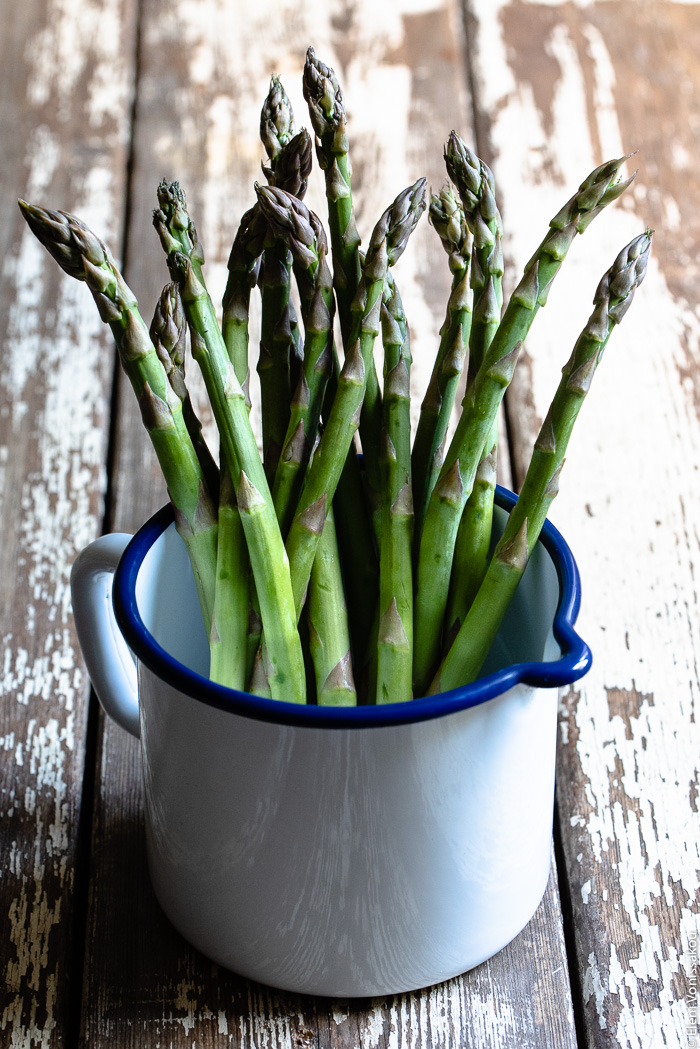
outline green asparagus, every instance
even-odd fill
[[[367,252],[362,278],[353,303],[353,341],[347,353],[330,414],[307,474],[286,542],[297,614],[301,612],[316,549],[327,510],[333,497],[354,434],[357,430],[369,361],[378,332],[383,284],[388,268],[396,262],[404,250],[409,237],[425,207],[426,179],[419,179],[415,184],[402,192],[384,213],[374,229]]]
[[[334,305],[331,273],[326,263],[327,245],[325,234],[318,218],[299,200],[279,189],[258,187],[258,197],[261,210],[274,234],[290,251],[294,259],[300,287],[302,318],[305,330],[304,364],[296,390],[289,406],[289,421],[272,487],[274,504],[284,536],[289,529],[313,443],[316,438],[326,384],[332,362],[332,333]]]
[[[614,327],[623,317],[645,275],[653,233],[648,229],[624,248],[601,280],[594,298],[594,310],[577,341],[570,358],[562,370],[562,377],[536,441],[532,459],[518,500],[512,511],[475,600],[429,689],[430,694],[445,691],[470,682],[477,676],[539,536],[550,506],[559,489],[559,478],[572,429]]]
[[[446,187],[430,198],[429,217],[447,253],[452,274],[452,285],[444,323],[440,332],[440,342],[431,376],[422,405],[412,453],[413,485],[415,512],[415,545],[419,544],[425,511],[441,467],[447,430],[454,405],[457,387],[467,358],[472,318],[472,294],[469,284],[469,277],[473,238],[467,226],[463,208],[450,187]]]
[[[382,484],[379,619],[378,623],[376,703],[411,700],[412,690],[413,626],[413,588],[412,565],[413,509],[411,478],[410,391],[410,354],[405,351],[408,344],[408,328],[402,323],[403,311],[394,288],[383,300],[381,310],[382,335],[385,357],[384,370]]]
[[[476,471],[506,389],[511,379],[525,337],[539,308],[546,303],[550,287],[577,232],[586,228],[594,215],[620,196],[635,176],[623,182],[616,179],[625,157],[597,167],[581,185],[576,193],[550,222],[550,230],[527,265],[523,278],[513,293],[487,353],[463,402],[463,410],[429,503],[420,544],[414,600],[414,693],[422,695],[433,678],[439,659],[456,535],[465,504],[472,490]]]
[[[261,614],[266,659],[269,663],[268,680],[273,697],[303,703],[305,696],[305,680],[301,645],[296,625],[295,609],[288,564],[269,489],[249,419],[244,393],[231,364],[206,286],[198,277],[191,260],[184,251],[168,250],[167,260],[172,276],[179,284],[190,331],[192,353],[201,369],[219,432],[225,461],[232,473],[238,506],[245,535]],[[154,215],[155,227],[169,229],[171,214],[161,211]],[[181,193],[178,202],[181,210],[184,206]],[[163,246],[169,244],[162,235]]]
[[[20,201],[19,206],[31,230],[67,274],[86,283],[94,298],[102,320],[109,325],[116,343],[121,363],[140,405],[142,417],[157,456],[174,510],[176,526],[189,554],[206,629],[211,629],[215,583],[217,535],[216,512],[198,459],[183,417],[182,402],[171,385],[139,311],[136,299],[120,273],[108,249],[83,222],[68,213],[49,210]]]

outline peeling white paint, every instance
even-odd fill
[[[605,1030],[607,1026],[607,1022],[604,1012],[605,990],[603,986],[595,954],[591,953],[588,958],[588,966],[584,973],[583,984],[583,990],[584,1000],[588,1001],[594,996],[599,1023],[601,1030]]]
[[[5,737],[7,765],[2,772],[17,784],[17,792],[3,789],[2,807],[17,829],[2,874],[10,933],[3,955],[0,985],[4,987],[0,1032],[8,1045],[31,1049],[57,1044],[57,998],[68,962],[55,951],[56,927],[68,944],[77,804],[80,774],[76,735],[84,727],[84,711],[76,708],[85,695],[85,680],[72,632],[67,572],[76,554],[98,531],[99,495],[104,487],[105,428],[112,355],[102,359],[101,343],[110,345],[86,287],[63,276],[27,227],[22,227],[17,243],[2,261],[2,279],[11,292],[0,374],[6,407],[0,419],[0,513],[6,545],[0,551],[3,579],[17,604],[4,620],[0,649],[0,692],[10,730]],[[27,50],[25,185],[15,187],[27,200],[63,210],[68,204],[103,236],[113,235],[120,216],[113,175],[104,153],[126,139],[128,82],[120,6],[95,0],[49,0],[44,28],[38,25]],[[83,126],[90,139],[89,168],[76,154],[71,202],[52,197],[52,188],[66,159],[61,127]],[[50,286],[60,286],[60,300],[52,311],[47,305]]]
[[[697,905],[699,854],[696,813],[689,804],[689,784],[696,781],[700,734],[695,708],[698,687],[696,658],[700,637],[693,563],[697,566],[700,506],[689,494],[700,459],[700,427],[691,384],[679,381],[684,366],[700,367],[700,311],[674,299],[654,259],[645,284],[610,345],[571,442],[559,496],[551,516],[573,548],[582,574],[585,598],[578,628],[594,650],[594,668],[581,685],[573,722],[565,709],[560,738],[565,746],[578,737],[578,758],[586,784],[586,811],[569,814],[573,845],[588,876],[581,889],[582,906],[599,905],[594,874],[600,862],[610,864],[615,893],[636,947],[627,964],[615,943],[601,945],[589,956],[583,982],[587,1000],[594,1000],[601,1029],[606,1027],[606,1005],[612,1005],[618,1043],[634,1049],[652,1045],[684,1046],[684,1003],[678,999],[678,959],[674,913],[685,927]],[[607,156],[622,155],[638,144],[623,141],[616,119],[614,67],[603,36],[583,19],[588,58],[592,60],[596,125],[589,128],[584,67],[563,17],[544,44],[560,68],[550,112],[553,133],[548,138],[529,85],[515,82],[501,31],[509,4],[479,0],[476,4],[481,53],[489,58],[478,70],[485,108],[497,115],[489,138],[496,152],[495,175],[502,195],[507,254],[519,270],[529,257],[549,219],[590,169]],[[526,345],[534,366],[534,408],[543,419],[561,367],[590,311],[590,299],[599,278],[622,246],[647,224],[644,187],[613,207],[575,244]],[[626,718],[607,707],[610,687],[639,693],[639,710]],[[644,986],[652,980],[657,991],[653,1005],[644,995]],[[672,230],[678,206],[672,200],[665,210]],[[604,157],[594,155],[593,140],[603,143]],[[537,217],[532,225],[521,216]]]

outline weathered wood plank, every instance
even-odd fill
[[[0,253],[3,275],[0,293],[0,623],[2,671],[0,677],[0,854],[0,1043],[24,1048],[62,1046],[71,1034],[70,999],[80,975],[81,945],[74,942],[76,860],[87,718],[88,683],[81,664],[72,625],[68,587],[68,571],[77,551],[98,533],[103,513],[106,447],[113,354],[87,290],[65,277],[26,227],[15,202],[19,195],[45,205],[79,212],[119,243],[123,209],[134,15],[132,3],[30,1],[23,4],[3,4],[0,43],[0,139],[2,146],[0,209]]]
[[[637,148],[639,175],[633,191],[578,242],[528,343],[526,363],[510,404],[521,476],[538,419],[543,417],[561,365],[587,315],[596,282],[621,247],[648,224],[656,229],[653,264],[646,282],[610,346],[576,431],[552,516],[577,553],[585,588],[580,627],[596,654],[592,674],[563,698],[558,793],[588,1039],[596,1048],[691,1045],[688,1008],[692,963],[689,940],[697,937],[699,846],[697,807],[699,737],[695,706],[698,693],[698,471],[700,467],[700,355],[699,190],[700,136],[700,6],[696,4],[570,3],[470,2],[480,104],[489,116],[488,146],[502,195],[508,257],[521,267],[542,233],[531,217],[549,218],[594,164]]]
[[[262,152],[256,138],[260,107],[272,72],[281,73],[301,124],[306,121],[299,80],[304,52],[309,42],[340,74],[350,114],[359,226],[366,242],[371,223],[400,189],[425,171],[436,186],[443,182],[442,146],[452,126],[469,127],[464,73],[454,8],[447,2],[417,4],[398,1],[382,5],[361,4],[341,15],[316,2],[304,5],[259,3],[255,11],[235,5],[202,7],[148,2],[144,9],[128,276],[146,315],[167,276],[156,240],[147,222],[160,176],[178,177],[186,187],[207,256],[207,278],[215,299],[220,298],[225,276],[225,264],[237,217],[251,203]],[[572,1047],[575,1043],[558,897],[554,881],[532,925],[506,951],[471,975],[425,993],[369,1002],[329,1002],[281,994],[243,981],[214,967],[186,945],[161,916],[146,877],[141,825],[140,774],[136,746],[109,724],[103,733],[97,800],[82,1042],[87,1047],[151,1044],[254,1047],[341,1046],[430,1046]],[[450,278],[433,231],[424,223],[401,263],[399,277],[412,324],[416,389],[425,388]],[[114,528],[133,530],[163,497],[161,483],[134,485],[134,464],[147,460],[146,442],[126,394],[119,422]],[[316,180],[308,195],[312,208],[325,213],[321,183]]]

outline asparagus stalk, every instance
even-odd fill
[[[214,609],[209,637],[211,678],[218,683],[239,689],[245,686],[245,629],[250,587],[250,569],[245,537],[232,483],[227,482],[225,475],[230,469],[223,449],[220,482],[214,490],[218,492],[217,520],[219,524],[215,584]],[[181,251],[189,260],[197,279],[203,281],[202,270],[204,255],[195,227],[188,212],[185,194],[179,183],[162,180],[157,191],[159,208],[154,211],[153,221],[167,255]],[[244,349],[239,343],[235,348],[236,363],[245,380],[247,376],[247,331]]]
[[[264,240],[266,229],[260,218],[257,207],[252,207],[242,216],[233,242],[228,261],[228,277],[222,304],[222,335],[228,355],[240,384],[247,389],[248,372],[249,326],[250,297],[258,279]]]
[[[308,48],[303,77],[303,89],[316,139],[317,158],[325,176],[335,289],[340,327],[345,351],[351,345],[353,324],[352,305],[361,275],[360,240],[354,217],[351,186],[351,167],[346,127],[346,116],[342,93],[334,71],[317,58],[313,48]],[[360,430],[367,484],[375,506],[379,505],[380,475],[378,457],[381,434],[381,396],[374,358],[368,362],[365,390],[360,419]]]
[[[218,501],[218,528],[216,574],[212,620],[209,638],[211,680],[234,688],[243,689],[245,685],[246,630],[249,593],[249,566],[247,551],[230,475],[227,470],[219,471],[203,439],[201,425],[194,412],[186,385],[184,360],[186,336],[186,323],[178,285],[172,283],[165,286],[158,302],[150,330],[151,338],[168,376],[171,385],[182,402],[184,419],[210,492]]]
[[[484,451],[477,468],[472,492],[464,508],[457,533],[446,615],[445,641],[448,646],[459,628],[484,578],[489,561],[493,523],[493,511],[495,491],[497,480],[497,427],[495,423],[484,445]]]
[[[474,296],[474,313],[469,337],[470,379],[476,374],[499,324],[503,299],[502,292],[503,261],[502,246],[503,227],[500,213],[495,201],[493,176],[488,166],[471,152],[454,130],[450,135],[445,151],[445,159],[448,173],[459,193],[467,225],[473,235],[473,254],[470,278]]]
[[[300,491],[303,475],[318,428],[325,389],[332,362],[332,328],[334,308],[332,278],[326,262],[327,241],[320,221],[301,201],[279,189],[257,187],[260,209],[274,234],[293,256],[299,284],[302,314],[305,329],[304,366],[289,409],[289,421],[272,488],[274,503],[283,534],[287,533]]]
[[[150,329],[150,337],[172,387],[182,403],[183,417],[201,466],[209,490],[214,500],[218,497],[219,481],[219,469],[211,454],[202,433],[202,426],[192,404],[185,377],[185,361],[187,325],[177,284],[169,283],[164,287],[155,310]]]
[[[309,645],[315,672],[317,701],[319,705],[343,706],[356,705],[357,697],[353,675],[350,647],[350,636],[332,505],[325,521],[311,572],[308,604]]]
[[[216,580],[213,618],[209,641],[210,653],[210,677],[214,681],[239,690],[246,689],[247,634],[250,594],[250,565],[245,537],[230,470],[225,468],[221,472],[221,477],[217,519],[218,529]]]
[[[430,683],[438,663],[457,531],[464,507],[473,487],[476,471],[506,389],[510,381],[525,337],[540,306],[545,304],[550,287],[576,234],[587,227],[592,217],[620,195],[633,179],[618,182],[617,175],[624,158],[608,162],[594,170],[550,223],[550,229],[526,267],[523,278],[511,296],[502,320],[472,385],[465,396],[462,413],[428,506],[419,551],[415,597],[414,650],[414,693],[420,696]]]
[[[258,279],[267,229],[257,203],[242,216],[232,247],[228,262],[229,275],[223,301],[222,331],[225,344],[239,380],[243,386],[248,370],[248,337],[250,294]],[[294,195],[302,197],[305,191],[311,164],[311,143],[308,134],[303,130],[284,144],[276,157],[273,173],[275,183]],[[292,333],[296,330],[296,319],[290,303],[287,325]]]
[[[211,628],[215,582],[217,530],[216,515],[203,473],[183,417],[182,402],[171,385],[139,311],[136,299],[120,273],[108,249],[92,231],[77,218],[64,212],[48,210],[19,200],[20,210],[32,231],[67,274],[86,283],[94,298],[102,320],[109,325],[115,339],[121,363],[139,402],[143,420],[154,447],[174,509],[176,526],[189,554],[206,629]]]
[[[358,423],[370,358],[378,331],[383,284],[388,268],[398,260],[425,206],[426,179],[419,179],[414,185],[403,191],[383,214],[373,232],[367,252],[363,274],[353,305],[355,320],[353,328],[354,337],[338,380],[338,388],[324,431],[307,472],[297,509],[287,538],[287,545],[297,615],[301,612],[316,549],[327,511],[332,499]]]
[[[316,152],[319,165],[324,172],[329,213],[329,225],[338,313],[344,346],[349,347],[352,323],[351,305],[360,280],[361,268],[359,249],[360,241],[354,218],[351,187],[351,168],[346,127],[346,117],[341,90],[333,70],[317,58],[312,47],[307,52],[303,75],[303,95],[308,105],[311,122],[316,138]]]
[[[342,94],[334,71],[319,60],[311,47],[307,52],[303,78],[303,90],[315,136],[317,158],[325,176],[330,238],[333,262],[333,280],[343,346],[346,354],[351,344],[351,307],[361,276],[360,240],[354,217],[351,184],[351,167],[346,129],[346,117]],[[364,508],[364,488],[354,443],[352,443],[338,484],[336,498],[338,536],[343,554],[350,563],[371,566],[364,580],[357,576],[349,587],[348,598],[352,610],[356,603],[366,608],[368,599],[376,600],[375,576],[378,569],[375,553],[375,540],[369,515]],[[374,404],[374,420],[378,419],[379,389],[374,358],[369,361],[364,402]],[[333,368],[327,385],[327,399],[329,406],[334,399],[341,367],[334,347]],[[359,639],[359,651],[364,652],[364,640]],[[358,620],[351,614],[351,624]]]
[[[502,247],[502,221],[495,199],[495,188],[493,176],[488,166],[471,152],[453,130],[447,143],[445,157],[448,174],[457,188],[465,210],[466,221],[473,233],[474,241],[471,282],[474,293],[474,315],[470,334],[468,384],[472,382],[488,350],[500,321],[503,300],[502,291],[503,262]],[[496,417],[484,446],[473,489],[465,505],[456,539],[447,623],[452,625],[448,631],[461,621],[486,571],[492,530],[493,504],[497,469],[498,421]]]
[[[407,329],[401,322],[403,311],[397,308],[396,289],[382,302],[381,319],[385,357],[383,411],[383,500],[381,521],[379,622],[378,631],[376,703],[411,700],[413,640],[413,584],[412,561],[413,506],[411,482],[410,385],[410,357],[403,348],[407,345]]]
[[[263,435],[263,455],[268,482],[272,484],[288,426],[294,341],[293,307],[290,302],[291,257],[287,245],[268,232],[262,258],[259,280],[262,298],[261,340],[258,370],[260,376]],[[277,129],[277,140],[281,148],[271,156],[271,164],[263,169],[272,186],[278,186],[300,199],[305,195],[311,164],[311,140],[306,130],[287,138],[292,126],[289,100],[278,113],[282,127]],[[281,86],[273,82],[271,90],[276,97]],[[269,139],[272,121],[268,119],[266,123]],[[263,112],[272,104],[268,96]]]
[[[468,355],[469,336],[472,322],[472,295],[469,283],[469,275],[473,238],[467,225],[463,207],[450,187],[446,186],[437,194],[432,195],[428,216],[436,230],[447,253],[452,274],[452,285],[444,323],[440,332],[440,344],[421,409],[412,454],[413,484],[415,508],[415,542],[418,547],[427,505],[441,467],[447,430],[454,405],[457,387]]]
[[[483,582],[456,638],[430,686],[431,695],[473,681],[478,674],[539,536],[552,501],[558,493],[559,479],[571,432],[613,329],[623,317],[645,275],[653,234],[649,229],[628,244],[619,254],[600,282],[594,298],[594,310],[577,341],[569,360],[562,370],[562,377],[538,436],[520,496],[510,515]]]
[[[268,679],[273,697],[298,702],[305,700],[305,677],[288,564],[269,489],[249,419],[243,390],[229,359],[209,295],[186,253],[174,249],[168,251],[168,263],[173,277],[179,284],[190,331],[192,352],[201,369],[219,432],[226,465],[232,472],[238,505],[251,563],[263,626],[265,657],[269,665]],[[153,218],[157,227],[168,229],[170,213],[160,212]]]

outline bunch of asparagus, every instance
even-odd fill
[[[256,201],[242,217],[230,254],[220,325],[203,276],[204,254],[179,183],[160,183],[154,220],[172,280],[163,289],[149,330],[107,247],[77,217],[19,201],[30,228],[68,274],[86,282],[114,338],[166,481],[177,528],[189,554],[210,645],[210,677],[223,685],[282,700],[335,705],[400,701],[452,689],[477,677],[557,491],[569,436],[613,328],[622,318],[644,276],[652,237],[648,230],[624,247],[597,287],[592,314],[573,350],[536,443],[520,497],[492,553],[492,520],[499,408],[526,336],[575,237],[631,183],[617,178],[624,157],[594,169],[553,219],[507,304],[503,305],[502,225],[491,171],[453,131],[444,152],[450,184],[429,199],[423,177],[401,192],[379,219],[363,252],[354,217],[345,108],[336,75],[308,49],[302,82],[314,136],[296,131],[290,101],[275,76],[261,112],[260,134],[268,159]],[[409,328],[392,270],[425,208],[448,256],[452,286],[431,378],[411,445]],[[263,301],[258,369],[262,412],[262,456],[249,419],[249,308],[256,285]],[[220,439],[218,461],[207,447],[186,386],[185,361],[187,340],[205,381]],[[320,219],[303,204],[314,147],[325,180],[330,243]],[[465,388],[459,420],[448,446],[446,438],[460,380]],[[384,352],[383,383],[376,373],[373,348],[380,334]],[[334,342],[335,317],[343,350],[342,361]]]

